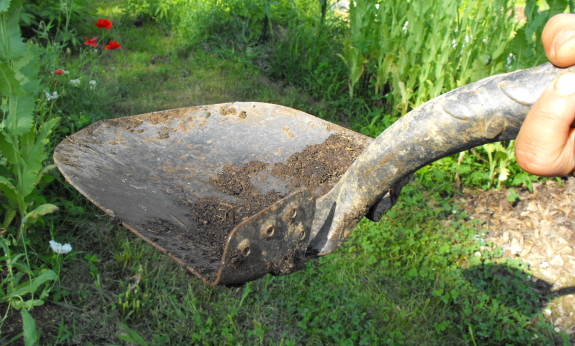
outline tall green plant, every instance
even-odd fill
[[[363,74],[365,69],[364,65],[369,61],[365,56],[369,56],[369,46],[373,38],[372,23],[375,23],[375,1],[370,0],[366,1],[350,2],[350,22],[351,28],[349,36],[344,42],[343,55],[340,56],[348,67],[349,71],[349,89],[350,97],[353,97],[354,88]]]
[[[527,68],[537,65],[546,61],[545,53],[541,44],[541,39],[542,31],[547,21],[553,16],[559,13],[563,13],[568,9],[572,14],[575,10],[573,7],[573,1],[567,0],[547,0],[543,2],[535,0],[527,0],[525,8],[525,23],[518,30],[512,42],[511,48],[512,52],[516,58],[516,68]],[[547,5],[545,9],[541,5]]]
[[[194,11],[198,9],[193,7],[189,0],[125,0],[122,5],[122,10],[126,16],[138,16],[146,19],[150,19],[163,24],[174,25],[179,22],[180,16],[184,9],[188,9],[190,11]]]
[[[89,21],[94,15],[91,0],[27,0],[23,5],[20,17],[20,25],[23,36],[27,39],[34,38],[42,42],[47,43],[57,42],[59,44],[70,47],[79,48],[83,43],[84,33],[88,32],[91,28]]]
[[[359,0],[350,6],[350,34],[346,41],[342,57],[349,69],[350,93],[354,93],[361,78],[365,80],[363,93],[382,96],[386,95],[393,106],[393,111],[401,114],[442,93],[489,75],[506,71],[508,52],[506,48],[515,27],[511,2],[507,0],[472,0],[464,2],[453,0],[435,0],[424,2],[394,0],[390,1],[372,0]]]
[[[11,0],[0,0],[0,95],[2,95],[0,131],[0,190],[3,194],[0,204],[3,210],[3,233],[16,228],[16,237],[12,234],[0,236],[0,246],[4,255],[0,257],[1,261],[6,264],[7,274],[0,283],[0,303],[9,303],[9,307],[20,309],[23,321],[24,341],[26,345],[35,345],[39,339],[34,321],[27,310],[43,304],[50,290],[49,283],[58,279],[57,275],[54,271],[45,269],[34,269],[30,264],[27,248],[26,230],[41,216],[57,210],[57,206],[42,202],[38,195],[37,186],[51,167],[42,164],[48,157],[45,148],[50,134],[59,121],[58,117],[44,122],[36,122],[34,118],[35,104],[35,96],[38,91],[37,75],[38,71],[38,55],[34,45],[24,43],[20,34],[19,21],[19,11],[23,1]],[[19,248],[16,239],[20,239],[25,253],[14,252],[11,248]],[[16,218],[16,227],[10,227]]]
[[[255,46],[261,44],[266,37],[272,41],[277,38],[276,33],[283,30],[277,28],[306,23],[317,22],[317,12],[321,4],[316,0],[208,0],[171,0],[175,1],[187,1],[186,6],[177,7],[172,16],[181,19],[176,31],[181,38],[185,39],[186,44],[206,43],[217,46],[231,46],[241,51],[248,46]],[[129,0],[133,3],[137,0]]]
[[[44,203],[37,205],[34,200],[36,187],[42,178],[53,166],[44,166],[43,162],[48,158],[48,154],[44,149],[50,134],[59,121],[59,117],[36,125],[34,119],[35,95],[38,91],[37,75],[38,71],[38,55],[34,45],[23,43],[18,24],[19,15],[18,11],[21,1],[0,0],[0,93],[2,97],[2,120],[0,124],[0,153],[2,157],[0,168],[0,187],[5,199],[1,202],[4,212],[3,228],[8,228],[17,215],[20,215],[19,236],[24,236],[25,228],[38,217],[57,210],[55,205]]]

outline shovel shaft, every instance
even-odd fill
[[[332,190],[318,200],[312,230],[311,254],[321,256],[330,253],[340,245],[370,208],[408,176],[420,168],[443,157],[487,143],[515,139],[526,115],[547,86],[562,73],[575,71],[575,67],[561,69],[547,63],[534,68],[492,76],[444,94],[418,107],[400,119],[379,136],[358,158]]]

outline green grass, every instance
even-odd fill
[[[200,49],[193,51],[177,45],[179,41],[157,26],[146,26],[139,28],[129,24],[117,25],[114,29],[120,33],[114,38],[121,42],[124,48],[118,51],[102,51],[102,58],[89,63],[82,69],[91,71],[92,77],[101,79],[97,86],[102,89],[101,104],[106,109],[107,117],[125,116],[181,107],[220,103],[240,100],[276,103],[291,106],[299,106],[303,97],[295,89],[282,87],[280,83],[273,83],[266,79],[256,68],[241,60],[232,61],[219,58]],[[72,56],[68,62],[73,68],[76,58]]]
[[[85,251],[65,263],[60,286],[63,295],[30,312],[42,324],[43,344],[55,344],[56,331],[65,336],[60,344],[118,344],[117,336],[122,330],[118,323],[123,323],[151,344],[201,344],[250,345],[254,344],[315,345],[345,344],[472,345],[472,336],[481,345],[520,344],[561,344],[566,335],[555,333],[552,326],[544,323],[540,310],[545,299],[535,292],[520,263],[499,263],[496,254],[483,252],[483,262],[473,255],[480,247],[476,239],[479,227],[465,220],[466,216],[453,203],[452,196],[440,197],[444,193],[416,182],[407,186],[399,203],[380,223],[362,221],[348,242],[333,254],[306,264],[304,270],[285,277],[268,276],[239,288],[211,287],[202,284],[158,251],[123,228],[112,225],[103,217],[83,223],[73,233],[71,241],[77,251]],[[98,259],[92,272],[84,254],[94,254]]]
[[[203,284],[154,248],[123,228],[117,226],[60,178],[47,191],[61,210],[45,218],[45,234],[38,234],[37,252],[52,234],[74,246],[74,252],[64,257],[59,283],[46,304],[30,311],[41,331],[41,345],[118,345],[128,339],[135,344],[164,345],[441,345],[568,344],[566,333],[556,333],[540,312],[546,299],[535,291],[522,263],[500,260],[501,253],[480,250],[481,226],[470,221],[453,202],[456,193],[444,171],[429,169],[405,188],[398,204],[378,224],[363,220],[345,244],[331,255],[307,263],[302,271],[283,277],[268,276],[239,288],[210,287]],[[211,47],[187,46],[163,27],[149,22],[135,28],[130,19],[120,20],[119,1],[100,1],[99,15],[114,20],[114,39],[124,46],[122,50],[101,52],[98,58],[81,61],[81,55],[55,57],[44,64],[45,73],[60,67],[70,69],[70,78],[97,79],[98,91],[90,95],[90,89],[70,89],[53,108],[79,129],[95,119],[130,115],[173,108],[234,101],[256,101],[276,103],[304,110],[317,109],[322,100],[314,100],[299,89],[270,81],[242,54],[217,55]],[[0,344],[19,333],[19,314],[13,312],[3,326]],[[342,114],[349,105],[345,96],[333,104]],[[355,127],[371,134],[371,127],[351,123]]]

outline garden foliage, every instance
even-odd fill
[[[35,235],[27,232],[33,224],[43,216],[58,210],[55,205],[49,203],[39,194],[48,177],[47,173],[55,166],[44,164],[50,154],[44,149],[49,141],[51,133],[60,120],[57,116],[45,121],[35,118],[35,105],[39,87],[37,78],[38,68],[38,52],[34,45],[24,43],[19,30],[19,13],[21,2],[4,0],[0,4],[0,92],[2,99],[0,130],[0,190],[4,194],[1,204],[3,219],[0,243],[3,254],[0,258],[6,265],[7,274],[2,280],[0,287],[0,302],[7,303],[13,308],[22,309],[22,317],[25,329],[24,338],[27,345],[38,341],[33,320],[26,310],[43,304],[50,291],[51,283],[59,278],[53,270],[31,266],[28,249]]]
[[[363,83],[362,88],[370,88],[375,95],[389,95],[388,99],[393,105],[392,111],[404,114],[411,109],[445,92],[496,73],[504,72],[511,66],[507,61],[510,53],[507,45],[512,38],[514,26],[512,4],[506,0],[442,1],[437,0],[424,2],[394,0],[390,1],[365,0],[351,3],[350,14],[350,34],[344,43],[343,58],[350,72],[349,88],[352,95],[359,82]]]
[[[440,94],[492,74],[533,66],[545,60],[539,41],[543,25],[552,14],[567,10],[569,0],[526,1],[525,20],[516,20],[512,0],[429,0],[352,0],[349,13],[334,12],[329,0],[134,0],[102,2],[124,16],[121,22],[90,16],[94,2],[83,0],[0,0],[0,93],[2,97],[0,132],[0,261],[5,265],[0,283],[0,302],[9,309],[20,309],[25,344],[39,343],[41,336],[29,310],[50,301],[99,314],[96,322],[73,331],[63,319],[53,343],[69,343],[94,326],[111,329],[105,343],[127,341],[138,344],[239,344],[420,344],[554,344],[567,343],[567,334],[555,332],[540,313],[542,297],[534,291],[521,261],[500,262],[501,250],[485,250],[476,226],[454,203],[452,198],[462,186],[530,185],[533,178],[514,165],[513,143],[495,143],[444,159],[420,170],[415,182],[405,188],[398,208],[389,212],[381,223],[362,222],[339,252],[309,264],[300,272],[287,277],[268,277],[236,289],[206,287],[192,280],[148,245],[88,214],[88,202],[59,179],[60,189],[47,186],[57,177],[50,162],[50,152],[59,140],[100,118],[135,114],[128,104],[149,102],[148,107],[158,107],[157,99],[171,97],[168,90],[157,91],[174,79],[189,91],[200,87],[215,95],[213,83],[241,84],[268,77],[292,88],[293,105],[374,137],[409,110]],[[71,277],[63,268],[64,255],[76,266],[89,271],[87,280],[73,289],[58,283],[59,275]],[[82,237],[90,252],[78,261],[70,245],[55,242],[56,232],[68,232],[64,238]],[[247,87],[242,97],[273,102]],[[235,78],[219,80],[209,70],[224,70]],[[82,230],[86,218],[96,230]],[[183,78],[206,73],[204,80]]]
[[[22,41],[18,28],[18,12],[14,1],[10,8],[0,14],[1,35],[0,48],[0,71],[2,79],[0,83],[0,92],[3,96],[2,105],[3,118],[0,124],[0,151],[4,159],[1,166],[0,187],[6,199],[2,206],[5,210],[3,224],[4,228],[8,228],[16,216],[19,216],[20,237],[28,224],[38,217],[54,211],[58,209],[53,205],[45,203],[38,195],[39,191],[38,187],[46,173],[55,166],[44,166],[44,162],[48,157],[49,153],[45,151],[45,147],[48,143],[50,134],[59,121],[57,117],[44,121],[37,122],[34,115],[36,96],[38,92],[38,84],[37,79],[38,67],[37,62],[38,54],[35,46]]]
[[[91,1],[87,0],[28,0],[23,2],[23,7],[20,16],[20,25],[23,32],[23,36],[27,39],[35,38],[45,42],[56,42],[70,48],[78,49],[81,45],[82,34],[89,30],[89,23],[94,15]]]

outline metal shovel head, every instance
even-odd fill
[[[55,150],[54,160],[67,181],[115,220],[174,259],[203,281],[212,285],[231,285],[259,278],[268,273],[287,274],[300,268],[304,260],[315,210],[315,199],[328,191],[370,142],[370,138],[291,108],[262,103],[246,102],[177,109],[100,121],[63,140]]]

